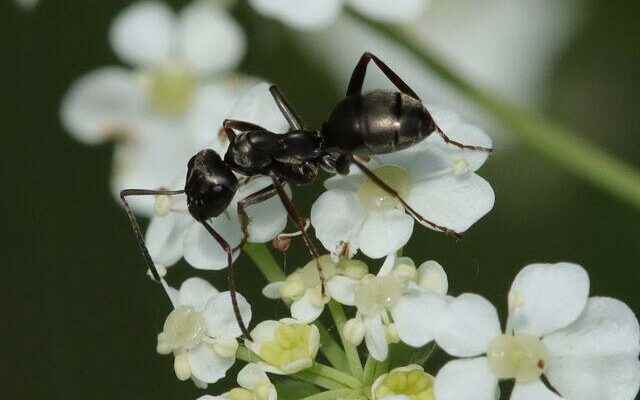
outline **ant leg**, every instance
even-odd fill
[[[241,317],[241,315],[237,300],[237,292],[236,292],[234,275],[235,275],[232,256],[233,252],[230,246],[223,237],[214,230],[206,221],[199,221],[224,250],[227,254],[227,260],[229,269],[227,274],[229,290],[231,298],[233,310],[239,327],[244,336],[250,340],[253,340]]]
[[[235,251],[242,247],[247,242],[249,235],[248,230],[248,226],[250,222],[246,209],[249,206],[257,204],[267,200],[277,194],[277,192],[273,184],[268,186],[253,193],[247,196],[238,202],[237,209],[242,231],[242,239],[239,245],[232,249]]]
[[[366,51],[361,57],[353,72],[349,82],[346,94],[348,96],[361,93],[367,68],[370,61],[373,61],[376,65],[391,82],[396,86],[399,91],[412,97],[420,101],[419,97],[397,74],[376,56]]]
[[[289,124],[292,130],[302,130],[303,126],[301,118],[297,115],[286,99],[284,95],[281,91],[276,85],[272,85],[269,89],[277,105],[285,118]]]
[[[251,131],[261,131],[266,129],[258,125],[249,122],[231,119],[225,119],[223,122],[223,127],[228,128],[242,132]]]
[[[482,151],[490,153],[495,149],[486,147],[473,145],[468,145],[454,140],[449,138],[439,126],[434,122],[435,128],[436,131],[445,142],[445,143],[450,144],[462,149],[467,149],[477,151]]]
[[[420,223],[423,225],[431,227],[448,235],[460,239],[462,234],[446,227],[438,225],[426,219],[407,204],[405,200],[391,187],[375,174],[361,162],[355,158],[352,158],[352,162],[357,165],[362,172],[378,186],[398,200],[409,214]]]
[[[161,282],[161,277],[149,253],[145,244],[143,235],[134,213],[130,206],[126,200],[126,196],[155,195],[174,195],[183,194],[185,190],[178,190],[174,191],[166,190],[127,189],[120,191],[120,196],[126,211],[140,251],[145,259],[146,263],[154,278],[157,282]]]
[[[272,175],[273,182],[278,195],[286,209],[289,216],[297,226],[300,233],[305,243],[305,244],[311,255],[316,261],[316,265],[321,283],[321,292],[323,296],[325,293],[325,282],[322,270],[318,260],[320,256],[318,251],[306,232],[305,226],[306,224],[299,214],[294,204],[287,194],[277,176]]]

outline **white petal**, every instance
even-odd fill
[[[619,354],[637,355],[640,350],[640,327],[636,316],[626,304],[616,299],[603,297],[590,297],[582,313],[577,320],[565,328],[554,332],[546,336],[543,340],[553,356],[572,357],[594,357]]]
[[[200,85],[197,89],[191,106],[186,117],[190,133],[194,138],[194,142],[197,148],[211,148],[220,154],[224,154],[229,145],[227,140],[221,140],[219,133],[223,120],[228,117],[229,113],[241,94],[247,90],[254,81],[250,78],[241,77],[239,78],[229,78],[211,83]]]
[[[270,241],[285,229],[287,222],[287,213],[279,197],[276,195],[267,200],[245,208],[250,221],[248,228],[249,242],[258,243],[264,243]],[[241,186],[238,191],[230,207],[230,212],[237,213],[237,202],[266,187],[273,183],[270,177],[258,177]]]
[[[371,317],[364,317],[363,322],[365,325],[365,341],[368,351],[373,358],[379,361],[384,361],[388,354],[388,346],[385,335],[385,329],[380,316],[375,316]]]
[[[250,0],[250,5],[262,14],[276,18],[289,25],[297,29],[317,29],[324,28],[330,25],[335,21],[342,6],[342,0],[330,0],[303,2],[295,0]]]
[[[130,71],[117,67],[104,67],[86,74],[73,83],[62,100],[61,107],[61,119],[66,130],[78,140],[88,144],[96,144],[118,133],[130,133],[134,128],[136,120],[142,112],[144,104],[144,95]]]
[[[311,210],[311,222],[315,229],[316,236],[328,251],[333,253],[344,243],[349,243],[352,248],[358,248],[359,243],[358,238],[359,232],[366,215],[365,211],[354,193],[341,190],[329,190],[321,195],[314,203]]]
[[[441,265],[435,261],[431,260],[422,263],[418,269],[418,281],[421,287],[428,289],[438,294],[445,295],[448,291],[448,279],[446,273]]]
[[[193,376],[202,381],[208,383],[214,383],[225,376],[226,372],[235,362],[235,357],[225,358],[218,356],[207,344],[202,344],[194,349],[193,349],[188,352],[189,361],[191,368],[191,372]]]
[[[420,17],[429,3],[427,0],[394,0],[392,3],[387,0],[349,0],[349,3],[359,12],[371,18],[389,23],[404,23],[414,21]]]
[[[289,126],[276,104],[269,90],[269,84],[263,82],[253,86],[242,94],[234,104],[227,118],[250,122],[258,125],[268,130],[275,132],[284,132],[288,130]]]
[[[175,42],[176,18],[171,9],[163,3],[155,1],[141,1],[132,4],[120,12],[113,21],[109,35],[111,45],[118,56],[123,60],[134,65],[149,67],[155,66],[169,59]]]
[[[329,178],[324,181],[324,186],[327,190],[338,189],[353,192],[357,192],[362,184],[367,178],[362,174],[360,170],[356,170],[355,173],[351,173],[345,176],[339,175],[335,175]]]
[[[526,384],[518,383],[515,385],[513,391],[511,395],[510,400],[562,400],[562,398],[557,395],[547,388],[540,380],[536,380],[535,382],[527,383]]]
[[[114,195],[119,201],[119,192],[124,189],[133,187],[155,189],[166,186],[167,182],[171,182],[179,171],[184,171],[186,176],[186,163],[193,154],[193,149],[189,141],[184,136],[185,132],[182,124],[158,120],[145,119],[137,124],[135,130],[135,136],[117,145],[114,152],[113,169],[111,186]],[[143,215],[152,215],[154,207],[154,196],[134,196],[127,198],[136,213]]]
[[[636,317],[627,305],[615,299],[599,297],[594,297],[589,299],[583,312],[576,321],[565,328],[549,334],[542,340],[549,350],[550,356],[546,374],[552,384],[564,397],[572,399],[633,399],[640,386],[640,363],[637,358],[640,351],[640,328]]]
[[[439,346],[450,355],[458,357],[467,357],[479,355],[485,352],[490,341],[501,334],[500,326],[497,312],[494,306],[487,300],[481,296],[467,293],[459,296],[450,303],[448,309],[444,314],[441,327],[437,333],[436,340]]]
[[[197,398],[196,400],[228,400],[228,397],[225,395],[227,394],[223,394],[218,396],[208,395],[204,395]],[[201,389],[206,389],[206,387],[205,387]]]
[[[209,336],[216,337],[239,337],[242,333],[238,324],[233,308],[230,292],[222,292],[208,301],[203,313],[207,326],[207,332]],[[236,292],[236,296],[241,317],[246,327],[250,323],[252,314],[251,307],[245,298],[241,294]]]
[[[188,230],[184,242],[184,256],[186,261],[194,267],[200,269],[217,270],[226,268],[228,265],[227,253],[200,223],[194,223]],[[235,218],[228,218],[224,213],[222,215],[214,219],[212,224],[214,229],[224,238],[231,247],[237,246],[240,242],[241,233],[239,224]],[[238,257],[239,252],[233,253],[233,262]]]
[[[328,280],[326,284],[327,293],[331,298],[344,305],[351,306],[355,305],[355,288],[358,282],[354,279],[343,276],[337,275]]]
[[[179,305],[185,305],[192,306],[196,311],[203,311],[207,303],[212,297],[218,294],[218,292],[210,283],[203,279],[197,277],[193,277],[186,280],[181,284],[179,292]]]
[[[458,232],[464,232],[492,209],[495,201],[495,196],[492,188],[488,182],[478,175],[472,173],[460,176],[446,175],[440,178],[427,180],[413,186],[407,199],[408,204],[428,220],[438,225],[443,226]]]
[[[307,290],[302,298],[295,301],[291,304],[291,313],[292,317],[298,320],[306,323],[310,323],[316,320],[321,314],[324,308],[323,306],[319,306],[313,303],[311,299],[313,295],[311,290]]]
[[[153,217],[145,234],[145,241],[150,255],[155,263],[165,266],[170,266],[181,260],[183,253],[183,239],[187,229],[194,222],[191,216],[187,214],[172,212],[165,216],[155,216]]]
[[[558,329],[566,326],[576,319],[584,309],[589,293],[589,279],[585,270],[580,265],[562,262],[555,264],[531,264],[522,269],[515,278],[509,293],[509,321],[508,326],[517,332],[541,336]]]
[[[434,339],[441,325],[443,316],[447,309],[447,304],[445,298],[436,294],[416,290],[410,292],[402,297],[391,309],[391,313],[399,336],[402,342],[414,347],[421,347]]]
[[[259,344],[261,342],[274,340],[275,331],[278,326],[279,322],[274,320],[265,320],[256,325],[252,331],[250,332],[254,342],[247,340],[248,343],[255,343]],[[257,354],[259,352],[254,350]]]
[[[451,144],[447,144],[441,136],[435,133],[426,138],[427,143],[434,150],[447,158],[452,162],[459,160],[464,160],[467,164],[470,171],[475,171],[479,169],[488,158],[490,153],[486,152],[466,149],[461,149]],[[458,123],[446,128],[440,126],[449,138],[464,144],[493,148],[493,143],[490,137],[483,131],[479,128],[473,125],[462,123]]]
[[[275,282],[267,284],[262,290],[262,294],[266,297],[270,299],[281,299],[280,290],[285,284],[284,280],[279,282]]]
[[[495,400],[497,389],[497,379],[490,370],[487,360],[484,356],[479,358],[462,360],[455,360],[448,362],[445,366],[441,368],[436,377],[434,385],[434,391],[435,397],[439,400]]]
[[[187,6],[180,15],[178,28],[179,34],[179,51],[189,65],[201,74],[212,73],[233,68],[239,63],[246,50],[246,41],[244,33],[239,25],[228,13],[225,9],[207,1],[196,1]]]
[[[387,275],[393,271],[393,270],[396,266],[396,262],[398,258],[395,252],[392,252],[385,257],[385,259],[376,276],[381,277]]]
[[[237,379],[238,384],[243,387],[247,389],[252,389],[259,385],[270,382],[270,381],[264,370],[258,365],[254,363],[250,363],[243,367],[238,374]]]
[[[370,212],[363,223],[359,237],[360,248],[363,253],[371,258],[380,258],[397,251],[407,243],[410,238],[413,231],[414,219],[400,210],[394,209],[378,212]]]

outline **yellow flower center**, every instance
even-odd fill
[[[501,335],[492,340],[488,347],[487,355],[490,367],[497,377],[503,379],[508,379],[515,378],[517,382],[524,383],[531,382],[537,380],[545,370],[548,359],[548,352],[545,346],[537,337],[529,335]]]
[[[393,275],[388,275],[380,277],[376,277],[372,275],[366,275],[357,285],[355,291],[355,304],[359,311],[365,315],[374,315],[381,312],[386,308],[392,306],[402,296],[402,281]]]
[[[367,179],[360,187],[357,193],[360,201],[364,207],[372,211],[380,211],[400,206],[399,202],[392,196],[370,179]],[[373,170],[374,174],[397,192],[403,198],[407,196],[409,189],[409,174],[404,168],[393,165],[386,165]]]
[[[387,396],[403,395],[413,400],[434,400],[433,387],[433,377],[425,372],[417,370],[411,371],[394,371],[388,374],[376,389],[374,395],[374,399],[381,399]]]
[[[182,66],[174,65],[167,65],[154,70],[148,76],[147,96],[150,104],[154,110],[163,114],[174,115],[184,113],[191,105],[196,88],[196,79],[190,71]]]
[[[304,364],[304,368],[312,365],[313,359],[310,349],[310,343],[311,327],[307,325],[297,324],[279,324],[275,331],[274,340],[265,342],[261,345],[259,354],[262,359],[268,363],[284,370],[289,366],[293,364]]]
[[[161,336],[164,343],[167,347],[173,350],[182,349],[189,349],[198,345],[202,340],[205,334],[205,323],[202,315],[191,307],[187,306],[180,306],[169,314],[165,322]]]

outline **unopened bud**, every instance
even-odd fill
[[[182,352],[175,355],[174,364],[174,370],[176,375],[179,380],[184,381],[191,377],[191,370],[187,352]]]
[[[288,236],[287,236],[280,235],[275,237],[272,241],[272,245],[274,249],[280,252],[286,252],[289,248],[291,244],[292,238]]]
[[[385,335],[386,341],[389,343],[397,343],[401,340],[400,339],[396,326],[393,323],[386,326]]]
[[[349,320],[344,324],[343,329],[343,333],[345,340],[354,345],[357,346],[361,344],[364,338],[365,332],[365,328],[363,323],[358,318],[354,318]]]
[[[166,337],[166,333],[162,332],[158,334],[157,342],[157,346],[156,349],[158,353],[163,355],[170,354],[173,350],[173,349]]]
[[[345,276],[357,280],[361,279],[368,274],[368,267],[366,263],[360,260],[348,259],[342,259],[339,264],[339,268],[342,268],[341,273]]]

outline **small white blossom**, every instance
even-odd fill
[[[397,191],[407,204],[429,221],[460,233],[464,232],[493,208],[495,196],[490,184],[475,173],[489,156],[486,152],[463,149],[447,144],[434,132],[425,140],[406,150],[374,157],[368,166],[378,176]],[[328,190],[317,199],[311,210],[311,221],[316,231],[316,236],[332,254],[342,254],[346,245],[351,255],[358,249],[371,258],[380,258],[396,251],[405,245],[410,238],[414,227],[414,220],[397,201],[364,175],[355,165],[348,176],[335,176],[324,182]],[[429,107],[435,120],[451,139],[470,145],[491,147],[491,139],[479,128],[462,122],[456,114]]]
[[[259,365],[251,363],[245,366],[238,374],[237,381],[240,386],[233,389],[221,395],[217,396],[205,395],[198,398],[197,400],[277,400],[277,393],[275,388],[264,371]]]
[[[396,0],[392,3],[385,0],[329,0],[306,2],[302,2],[294,0],[250,0],[250,4],[258,11],[263,14],[277,19],[294,28],[301,30],[326,28],[334,23],[345,5],[351,6],[359,12],[371,18],[385,22],[396,23],[405,23],[419,18],[429,4],[430,0]]]
[[[225,376],[227,370],[235,363],[238,345],[237,338],[242,335],[234,314],[229,292],[219,292],[205,280],[198,278],[190,278],[183,282],[179,290],[172,289],[163,281],[163,285],[175,308],[167,317],[162,331],[158,336],[157,351],[161,354],[174,354],[174,370],[178,379],[185,380],[192,378],[198,386],[214,383]],[[242,295],[236,294],[243,322],[248,325],[251,319],[251,307]]]
[[[426,373],[420,365],[413,364],[403,367],[396,368],[387,373],[382,375],[376,379],[371,388],[371,400],[434,400],[433,387],[434,378],[430,374]]]
[[[332,298],[344,304],[353,305],[353,291],[359,280],[369,272],[366,264],[357,260],[342,259],[338,262],[333,261],[329,254],[319,257],[317,264],[314,259],[288,276],[285,281],[270,283],[263,289],[263,293],[266,297],[274,299],[281,299],[290,304],[292,317],[300,321],[308,323],[315,321],[321,314],[326,303]],[[317,265],[320,265],[325,283],[326,294],[322,296],[322,287]]]
[[[155,263],[164,267],[172,266],[183,257],[192,266],[199,269],[222,269],[227,267],[227,254],[214,238],[197,222],[188,213],[185,194],[170,196],[157,196],[154,207],[154,215],[147,230],[145,239],[150,254]],[[260,83],[245,91],[229,112],[222,117],[243,120],[259,124],[267,129],[277,132],[284,131],[288,125],[271,97],[266,83]],[[248,227],[248,242],[263,243],[270,241],[285,228],[287,221],[287,213],[280,200],[275,197],[246,208],[250,221]],[[248,179],[240,177],[241,184],[236,194],[223,214],[209,221],[213,228],[234,248],[240,243],[242,234],[237,211],[237,202],[272,183],[269,177],[260,177]],[[183,189],[186,176],[186,158],[184,164],[179,168],[183,173],[169,185],[163,185],[171,189]],[[223,156],[228,143],[220,143],[211,147]]]
[[[437,400],[495,399],[498,379],[515,379],[516,384],[511,396],[512,400],[555,400],[563,398],[571,400],[634,399],[640,387],[640,329],[637,318],[625,304],[615,299],[602,297],[589,297],[589,277],[581,266],[569,263],[533,264],[526,267],[516,276],[509,293],[509,314],[506,331],[503,335],[495,307],[479,295],[464,294],[452,300],[440,318],[435,318],[434,323],[437,327],[436,341],[443,350],[456,357],[470,357],[449,362],[436,374],[435,391]],[[543,373],[561,397],[549,390],[540,378]]]
[[[250,333],[253,340],[245,340],[245,345],[263,360],[258,363],[265,371],[277,374],[292,374],[312,366],[320,346],[320,337],[318,329],[315,325],[308,325],[294,319],[282,319],[278,321],[269,320],[259,323]]]
[[[343,336],[354,345],[359,345],[363,337],[370,355],[378,361],[386,360],[388,353],[388,344],[401,341],[413,347],[421,347],[434,339],[436,332],[431,322],[431,312],[441,315],[446,303],[445,297],[448,286],[446,273],[439,264],[433,261],[426,261],[418,269],[410,258],[391,255],[386,259],[377,276],[367,275],[360,280],[352,290],[352,296],[349,302],[343,304],[357,306],[356,317],[348,321],[343,328]]]
[[[96,144],[109,139],[116,139],[112,180],[113,193],[117,196],[120,190],[129,187],[159,188],[173,178],[176,172],[184,167],[189,157],[207,144],[216,143],[220,123],[233,104],[238,90],[246,86],[245,82],[223,75],[239,63],[245,48],[245,39],[241,28],[224,9],[206,1],[196,1],[187,6],[177,15],[165,4],[157,1],[140,1],[130,5],[117,15],[112,24],[109,37],[113,49],[117,56],[131,67],[107,66],[88,73],[72,84],[61,103],[61,119],[68,132],[78,140],[88,144]],[[152,202],[144,196],[130,199],[135,211],[148,215],[152,213]]]

